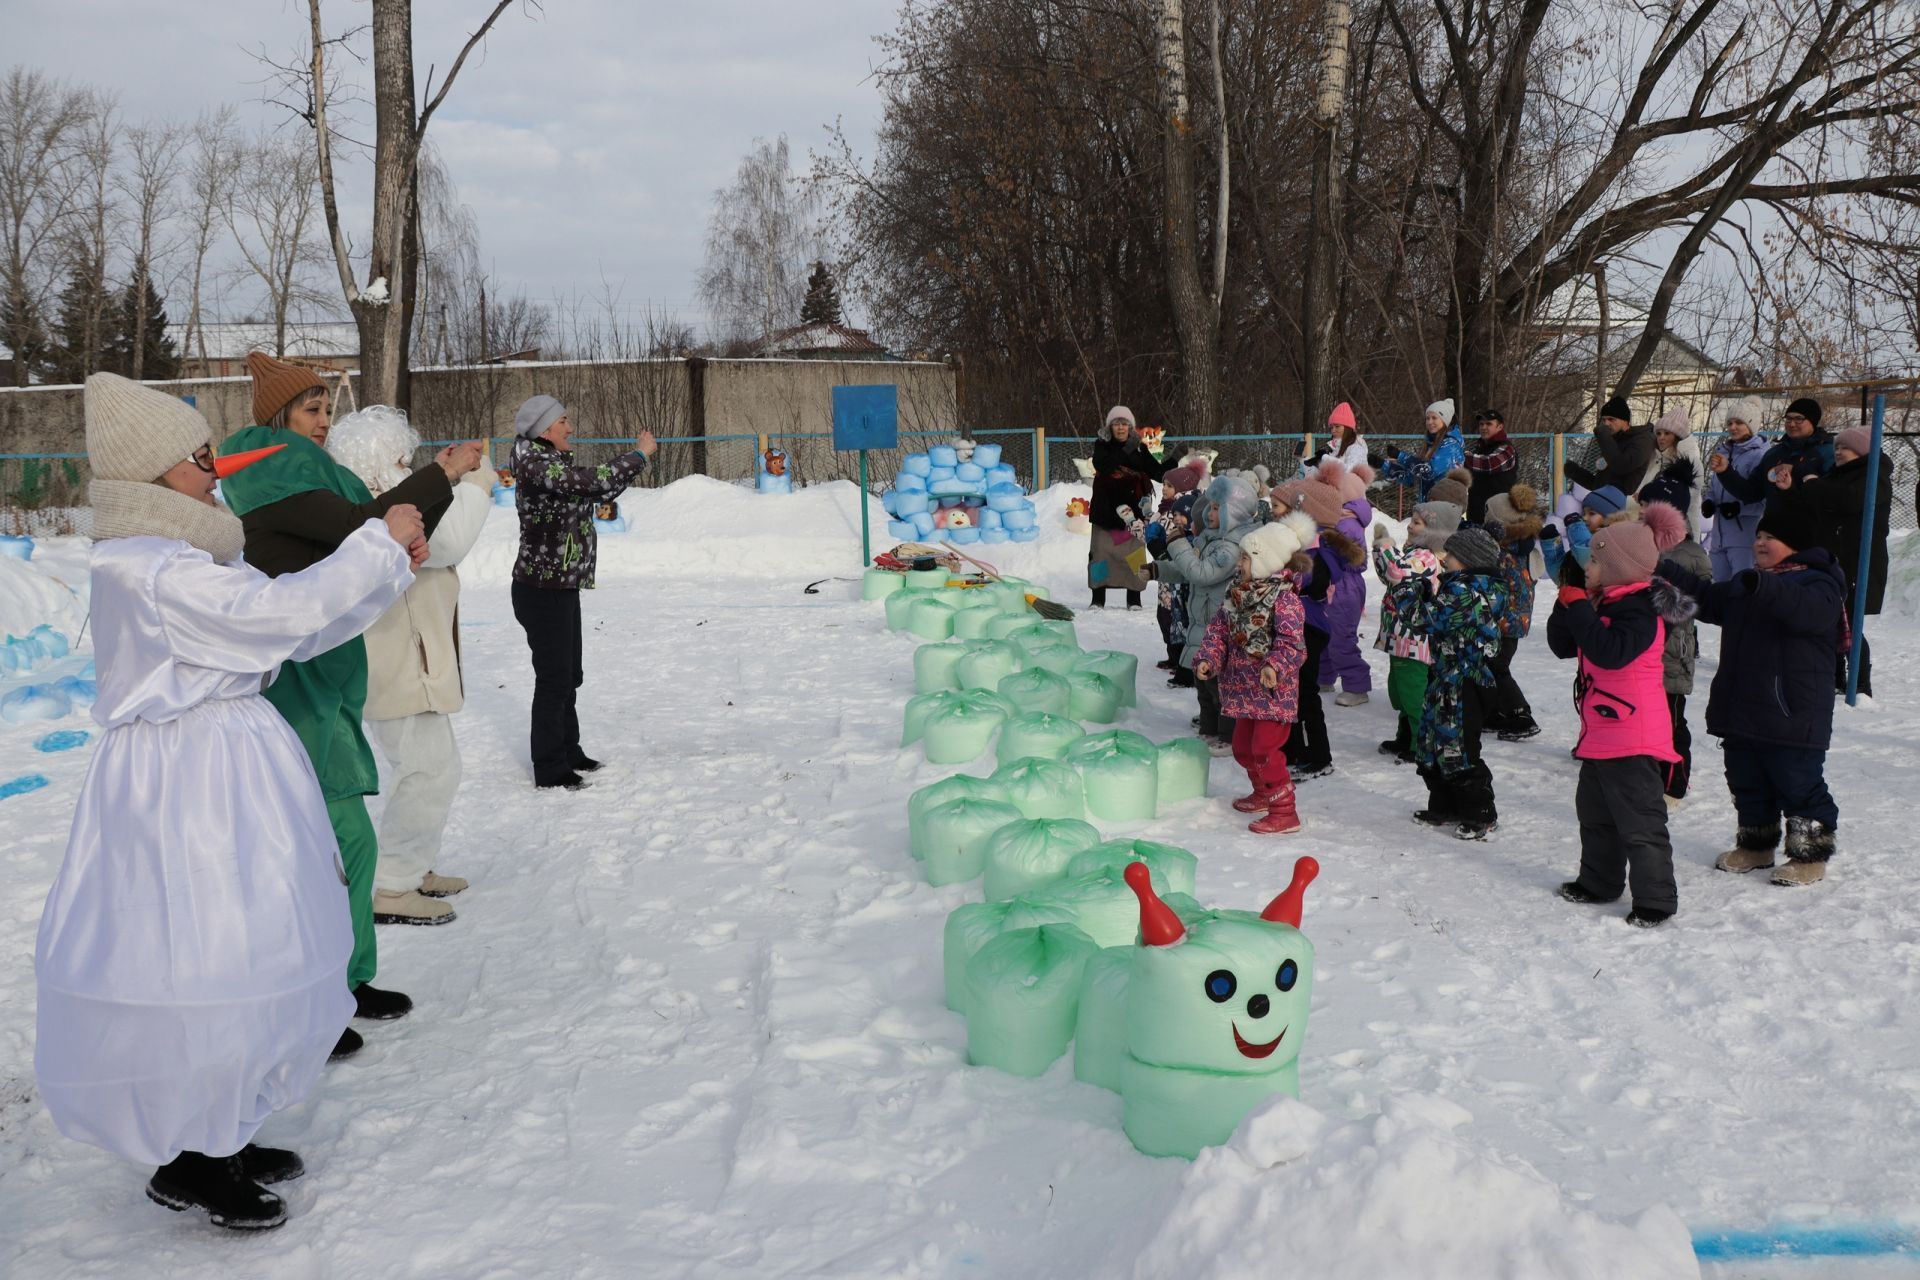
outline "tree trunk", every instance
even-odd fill
[[[410,286],[406,276],[405,247],[413,189],[412,173],[418,147],[412,60],[410,0],[373,0],[372,33],[376,122],[372,227],[367,284],[350,303],[361,339],[361,397],[368,404],[395,404],[406,351],[405,308],[400,304]],[[384,280],[384,290],[371,288]]]
[[[1185,418],[1177,433],[1191,436],[1213,434],[1218,418],[1217,313],[1209,302],[1201,277],[1198,253],[1190,110],[1187,90],[1183,0],[1160,0],[1158,43],[1163,106],[1165,258],[1169,299],[1182,352]]]
[[[1333,303],[1338,291],[1344,174],[1339,162],[1341,127],[1349,66],[1349,36],[1352,12],[1348,0],[1327,0],[1320,81],[1316,104],[1313,183],[1302,306],[1305,347],[1305,380],[1302,409],[1302,432],[1318,431],[1334,400],[1334,335],[1337,317]]]

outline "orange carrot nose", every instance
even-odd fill
[[[285,444],[275,444],[265,447],[217,457],[214,461],[214,470],[217,478],[224,479],[289,446]]]

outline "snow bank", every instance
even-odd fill
[[[42,624],[49,625],[71,640],[79,634],[86,611],[73,591],[33,562],[0,557],[0,641],[7,635],[24,637]]]
[[[1472,1118],[1463,1108],[1436,1096],[1404,1093],[1386,1102],[1383,1113],[1341,1123],[1292,1098],[1279,1097],[1248,1116],[1227,1146],[1204,1151],[1184,1176],[1161,1225],[1138,1255],[1117,1258],[1107,1274],[1131,1274],[1139,1280],[1221,1280],[1258,1275],[1307,1275],[1332,1280],[1414,1275],[1426,1280],[1592,1280],[1630,1276],[1643,1280],[1701,1276],[1686,1227],[1670,1209],[1657,1206],[1625,1224],[1568,1206],[1559,1190],[1524,1160],[1475,1145],[1461,1132]]]
[[[1885,608],[1887,612],[1908,617],[1920,617],[1920,536],[1910,532],[1905,534],[1895,534],[1889,538],[1889,568]]]

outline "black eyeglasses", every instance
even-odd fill
[[[190,456],[190,460],[202,471],[211,474],[215,473],[214,455],[210,445],[203,445]]]

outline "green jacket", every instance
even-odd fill
[[[325,558],[368,518],[377,518],[394,505],[411,502],[420,508],[430,531],[451,500],[451,485],[440,467],[429,466],[374,500],[360,480],[317,445],[290,431],[253,425],[231,436],[220,446],[223,455],[284,443],[287,447],[221,482],[221,497],[243,522],[246,561],[271,577],[302,570]],[[285,664],[263,695],[279,709],[306,748],[327,801],[374,794],[378,789],[376,764],[361,726],[368,676],[365,643],[357,637],[310,660]]]

